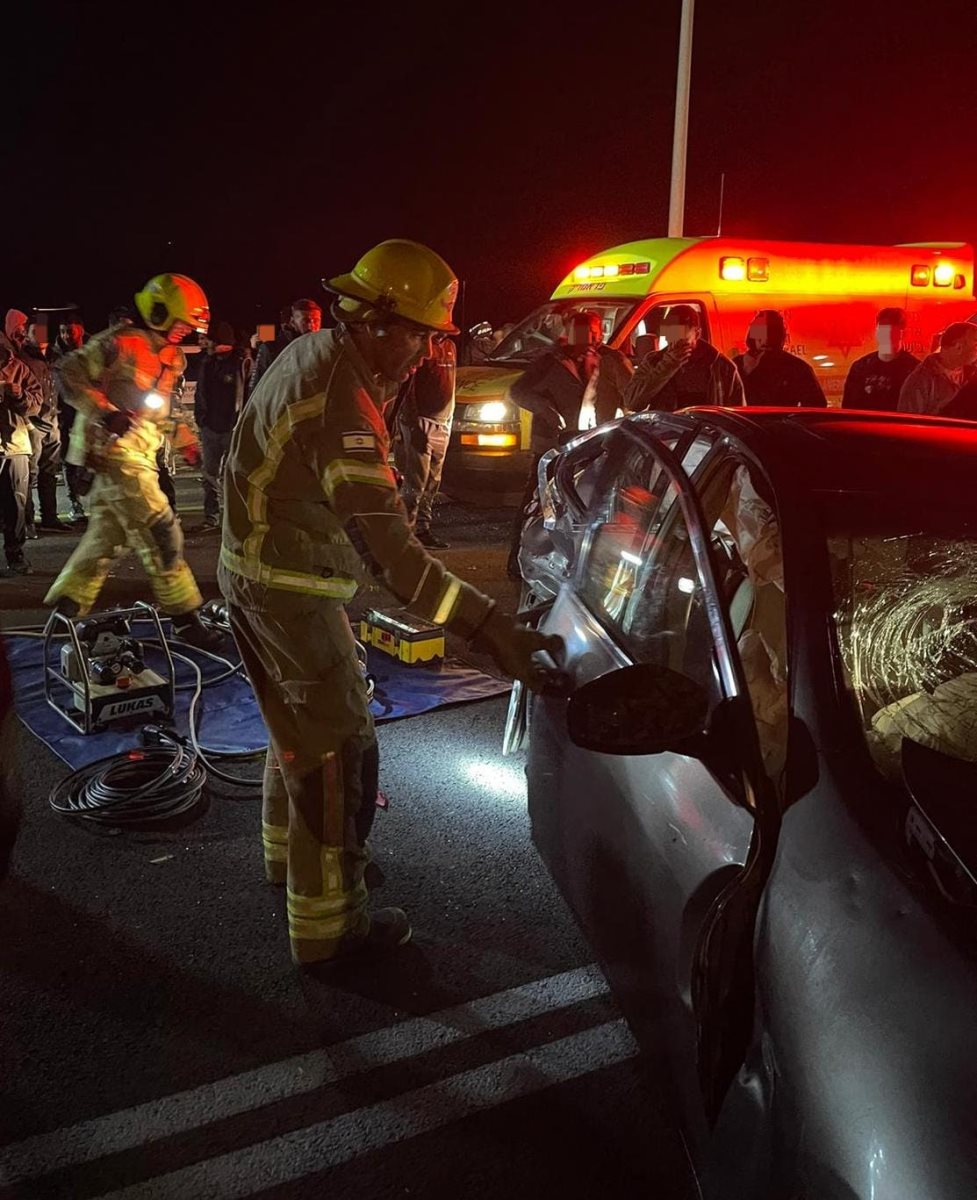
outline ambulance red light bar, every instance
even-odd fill
[[[574,270],[573,276],[576,281],[623,276],[650,274],[650,261],[618,264],[596,265],[581,265]]]
[[[719,259],[719,269],[720,277],[725,281],[739,281],[748,280],[752,282],[767,282],[769,278],[769,260],[765,258],[751,257],[745,260],[741,257],[733,256],[724,256]]]

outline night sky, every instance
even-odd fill
[[[680,0],[647,0],[643,3],[487,5],[263,4],[257,14],[247,7],[43,3],[3,17],[4,134],[0,146],[4,214],[0,306],[79,303],[92,330],[153,273],[170,269],[195,276],[208,292],[214,314],[249,328],[298,295],[319,296],[319,277],[348,269],[361,251],[387,237],[413,237],[437,248],[466,282],[463,321],[518,319],[547,296],[563,274],[584,256],[618,242],[666,233]],[[885,242],[949,239],[977,242],[977,163],[975,159],[977,3],[762,3],[698,0],[694,41],[686,234],[716,232],[720,174],[727,174],[723,232],[792,239]]]

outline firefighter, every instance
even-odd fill
[[[206,650],[220,645],[220,635],[201,624],[198,611],[203,600],[183,553],[183,536],[178,520],[160,487],[156,456],[162,443],[161,425],[169,416],[171,394],[187,363],[179,344],[190,332],[207,332],[210,311],[202,288],[186,276],[166,274],[155,277],[134,297],[140,321],[112,326],[63,359],[57,368],[67,402],[79,413],[72,430],[72,456],[81,450],[94,473],[87,530],[44,600],[69,616],[88,613],[97,598],[115,557],[126,548],[137,550],[161,609],[171,617],[174,636]]]
[[[346,607],[366,573],[380,578],[411,612],[453,630],[493,655],[504,670],[539,687],[545,671],[530,658],[538,650],[558,651],[560,639],[545,636],[499,613],[490,599],[448,572],[413,536],[388,460],[389,445],[383,410],[412,370],[432,355],[434,337],[458,332],[451,319],[458,281],[448,265],[430,249],[410,241],[392,240],[369,250],[348,274],[323,282],[338,298],[332,308],[339,327],[295,338],[263,377],[233,432],[225,470],[225,503],[219,581],[228,604],[231,627],[270,735],[262,814],[266,876],[272,883],[286,883],[291,955],[300,965],[326,961],[360,950],[389,950],[410,940],[411,926],[398,907],[369,911],[364,871],[378,784],[378,747]]]

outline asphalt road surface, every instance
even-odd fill
[[[403,720],[380,728],[381,782],[391,807],[378,815],[372,843],[387,880],[375,899],[404,906],[414,925],[414,942],[383,961],[299,971],[288,958],[283,892],[263,883],[257,794],[219,785],[202,816],[176,832],[100,834],[54,816],[46,797],[66,768],[23,728],[3,772],[23,796],[25,813],[11,878],[0,888],[0,1197],[225,1198],[561,1197],[680,1198],[692,1195],[680,1140],[601,976],[529,841],[522,762],[500,757],[504,697]],[[443,504],[439,528],[453,543],[444,560],[514,609],[516,592],[503,573],[510,512]],[[26,579],[0,579],[2,627],[41,620],[40,597],[76,539],[52,534],[27,545],[38,574]],[[216,536],[189,534],[188,555],[206,596],[215,595]],[[130,559],[104,593],[105,605],[148,596],[138,565]],[[197,482],[178,479],[185,529],[194,526]]]

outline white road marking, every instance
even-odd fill
[[[101,1200],[186,1200],[187,1196],[212,1200],[240,1200],[272,1186],[299,1179],[336,1166],[374,1150],[424,1134],[474,1114],[635,1057],[637,1048],[623,1021],[613,1021],[478,1068],[365,1108],[105,1194]]]
[[[607,993],[607,984],[596,966],[588,965],[399,1024],[126,1109],[0,1147],[0,1185],[9,1185],[71,1166],[90,1162],[329,1085],[347,1077],[436,1050],[488,1030],[502,1028]]]

